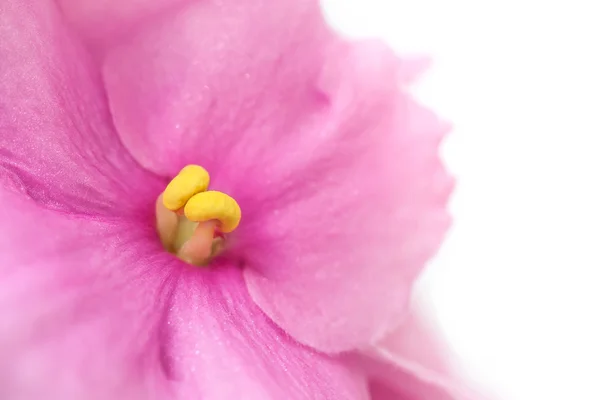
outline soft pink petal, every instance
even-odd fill
[[[245,271],[250,292],[262,309],[297,339],[320,349],[336,352],[364,346],[384,334],[401,319],[415,278],[438,247],[449,223],[444,204],[452,185],[436,156],[436,125],[428,132],[420,111],[409,100],[394,111],[367,104],[361,108],[368,113],[364,120],[344,113],[354,124],[341,131],[347,134],[334,149],[332,140],[331,156],[314,160],[304,177],[309,177],[307,183],[297,182],[297,187],[280,196],[281,203],[277,203],[277,198],[267,198],[261,214],[247,218],[239,233],[240,247],[245,246],[243,256],[251,267]]]
[[[140,25],[134,34],[125,38],[107,57],[104,74],[109,101],[118,130],[125,144],[143,165],[165,176],[173,176],[184,164],[200,163],[210,171],[213,182],[231,182],[227,175],[235,173],[236,179],[248,168],[257,163],[258,173],[262,173],[266,162],[278,161],[286,148],[280,148],[280,142],[287,137],[296,137],[300,125],[309,124],[311,119],[322,119],[329,103],[328,97],[317,87],[321,68],[334,39],[321,20],[317,2],[313,0],[253,1],[226,0],[194,2],[164,12]]]
[[[441,341],[436,330],[419,315],[415,309],[408,316],[397,329],[364,353],[360,358],[359,362],[370,377],[370,392],[373,400],[391,400],[395,399],[414,400],[483,400],[488,398],[468,387],[467,382],[457,371],[447,349]]]
[[[0,399],[25,400],[49,398],[66,400],[85,399],[98,400],[113,399],[170,399],[172,391],[161,360],[162,342],[159,333],[168,310],[165,305],[170,292],[174,259],[163,253],[152,227],[132,223],[100,222],[91,217],[69,216],[42,207],[36,201],[0,187],[0,221],[0,282]]]
[[[183,3],[189,3],[191,0],[129,0],[125,1],[119,0],[57,0],[62,12],[81,37],[90,45],[102,51],[108,46],[119,40],[119,36],[126,35],[135,28],[141,21],[165,10]]]
[[[189,270],[181,274],[174,290],[167,325],[163,332],[166,345],[171,346],[165,355],[166,362],[174,366],[166,371],[172,380],[182,382],[180,396],[185,399],[192,398],[233,400],[296,399],[338,399],[367,400],[368,396],[364,376],[335,358],[317,353],[297,343],[272,323],[250,299],[239,268],[221,262],[214,270]]]
[[[78,42],[72,38],[72,32],[65,28],[53,2],[4,0],[0,9],[0,122],[0,183],[26,194],[47,207],[86,214],[116,214],[137,213],[139,209],[151,207],[148,196],[156,196],[160,183],[157,178],[142,169],[127,153],[113,127],[102,87],[101,77]]]
[[[421,56],[414,56],[412,57],[408,57],[400,61],[401,80],[409,83],[413,82],[419,78],[421,74],[425,72],[431,65],[432,61],[429,57]]]
[[[400,62],[386,47],[376,42],[348,43],[334,35],[324,24],[316,1],[285,1],[273,2],[206,1],[171,10],[151,20],[109,55],[103,70],[110,104],[122,140],[141,164],[164,176],[171,176],[187,163],[201,164],[210,171],[212,186],[235,197],[244,212],[240,230],[231,236],[232,252],[247,266],[245,275],[252,297],[271,318],[301,342],[332,353],[366,345],[400,320],[413,279],[438,246],[449,220],[443,208],[452,185],[437,156],[437,147],[446,129],[433,115],[411,101],[400,84],[413,78],[420,65]]]
[[[99,222],[86,218],[65,216],[38,206],[34,201],[0,190],[2,230],[0,234],[0,275],[3,279],[0,300],[0,398],[18,400],[47,398],[48,394],[58,399],[203,399],[238,400],[241,395],[247,400],[282,399],[368,399],[365,376],[337,360],[302,347],[273,324],[250,299],[239,269],[224,264],[212,271],[190,267],[163,252],[152,229],[139,224]]]

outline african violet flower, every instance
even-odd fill
[[[0,8],[0,268],[2,287],[0,294],[0,398],[7,399],[447,399],[460,397],[426,333],[407,310],[411,284],[438,245],[449,221],[444,208],[451,184],[435,153],[445,129],[435,117],[411,100],[404,88],[417,71],[410,63],[399,60],[383,45],[372,41],[352,43],[336,35],[324,23],[316,0],[93,1],[4,0]],[[189,215],[190,196],[208,189],[191,186],[208,182],[203,170],[210,174],[211,203],[201,196]],[[196,237],[182,231],[186,218],[175,214],[179,210],[199,221]],[[193,172],[164,188],[188,164]],[[164,246],[186,259],[205,266],[193,266],[165,250]],[[175,244],[175,236],[199,246]]]

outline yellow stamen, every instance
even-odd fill
[[[218,220],[220,224],[220,228],[223,233],[228,233],[236,229],[241,219],[241,209],[235,200],[229,196],[221,192],[215,191],[206,191],[194,195],[186,204],[184,210],[185,215],[189,220],[199,222],[213,220]]]
[[[195,165],[188,165],[171,181],[163,193],[158,197],[156,205],[156,219],[159,236],[165,248],[187,262],[197,265],[206,265],[215,256],[221,252],[225,243],[224,238],[215,238],[215,231],[229,233],[236,229],[240,222],[241,216],[240,207],[234,199],[224,193],[216,191],[207,191],[210,178],[207,171],[203,168]]]
[[[182,169],[179,173],[168,185],[163,194],[163,203],[166,208],[172,211],[180,210],[195,194],[206,191],[209,185],[210,179],[208,172],[202,167],[195,165],[188,165]]]

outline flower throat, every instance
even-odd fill
[[[226,234],[235,230],[241,219],[241,209],[233,198],[221,192],[208,190],[210,179],[208,172],[202,167],[195,165],[187,165],[171,181],[156,201],[156,221],[158,234],[165,249],[187,262],[194,265],[205,265],[222,250]]]

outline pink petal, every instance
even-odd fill
[[[165,371],[172,380],[182,382],[180,394],[181,398],[248,400],[279,399],[369,399],[365,379],[356,370],[336,359],[317,353],[298,344],[272,323],[253,302],[248,295],[240,270],[235,266],[222,264],[212,271],[189,270],[181,274],[174,290],[167,327],[163,332],[165,342],[169,348],[165,353],[166,363],[173,366]]]
[[[101,222],[94,218],[67,215],[41,207],[37,202],[0,187],[0,219],[2,223],[0,234],[0,316],[0,398],[18,400],[51,398],[68,400],[77,399],[159,399],[172,398],[170,384],[166,379],[161,360],[161,342],[159,334],[166,311],[165,300],[169,293],[169,279],[176,261],[163,252],[152,229],[141,224]]]
[[[117,128],[125,144],[142,165],[165,176],[173,176],[184,164],[200,163],[211,172],[212,182],[228,182],[227,175],[237,172],[236,178],[242,175],[245,168],[257,163],[260,173],[276,154],[276,144],[289,135],[297,136],[297,129],[324,111],[329,100],[316,85],[328,49],[334,39],[323,23],[316,0],[295,0],[248,2],[225,0],[195,2],[164,12],[140,25],[133,36],[122,38],[121,45],[110,52],[105,63],[104,76],[110,104]],[[260,163],[262,157],[269,158]]]
[[[190,0],[129,0],[125,1],[115,0],[57,0],[66,19],[88,43],[95,47],[107,47],[121,36],[134,29],[139,22],[156,14]]]
[[[213,271],[188,267],[162,251],[153,230],[138,224],[98,222],[91,219],[70,217],[42,208],[14,193],[0,190],[0,218],[10,235],[0,234],[0,273],[2,285],[0,292],[0,398],[13,400],[46,398],[49,393],[56,399],[239,399],[241,394],[248,400],[279,399],[368,399],[365,376],[335,359],[304,348],[272,324],[249,297],[239,269],[222,264]]]
[[[412,310],[408,317],[397,329],[364,353],[359,362],[366,371],[370,378],[370,391],[373,400],[391,400],[395,399],[416,400],[483,400],[484,396],[467,387],[466,382],[452,367],[452,360],[448,358],[449,353],[434,331],[416,311]]]
[[[429,57],[421,56],[413,56],[400,60],[401,79],[406,82],[410,83],[418,79],[431,65],[432,61]]]
[[[376,42],[348,43],[334,35],[325,25],[316,1],[243,2],[227,1],[192,4],[157,16],[109,54],[104,71],[110,105],[124,143],[143,166],[169,177],[187,163],[201,164],[210,171],[212,186],[235,197],[245,214],[239,231],[231,237],[235,253],[247,266],[245,275],[252,297],[273,320],[301,342],[331,353],[364,346],[390,329],[401,317],[413,280],[439,244],[449,222],[444,207],[452,185],[437,156],[437,147],[446,129],[432,114],[415,104],[396,83],[413,78],[418,65],[399,62],[389,49]]]
[[[23,193],[48,207],[87,214],[115,214],[135,213],[144,205],[152,206],[148,196],[156,196],[159,180],[141,168],[128,154],[114,130],[102,88],[101,77],[78,42],[71,37],[72,32],[65,28],[53,2],[4,0],[0,12],[0,100],[0,183]],[[131,186],[131,182],[144,182],[144,185]]]
[[[433,136],[440,134],[434,122],[430,132],[428,126],[434,120],[408,100],[393,110],[366,103],[362,108],[367,114],[361,118],[344,113],[352,125],[342,130],[346,135],[328,157],[315,160],[303,176],[308,182],[297,182],[293,190],[278,198],[267,199],[260,215],[247,217],[239,233],[247,264],[246,277],[251,295],[263,310],[281,326],[300,341],[326,351],[337,352],[365,346],[385,333],[401,319],[410,294],[412,284],[427,260],[437,249],[450,222],[444,207],[452,184],[436,156],[437,143]],[[365,77],[371,73],[356,71]]]

